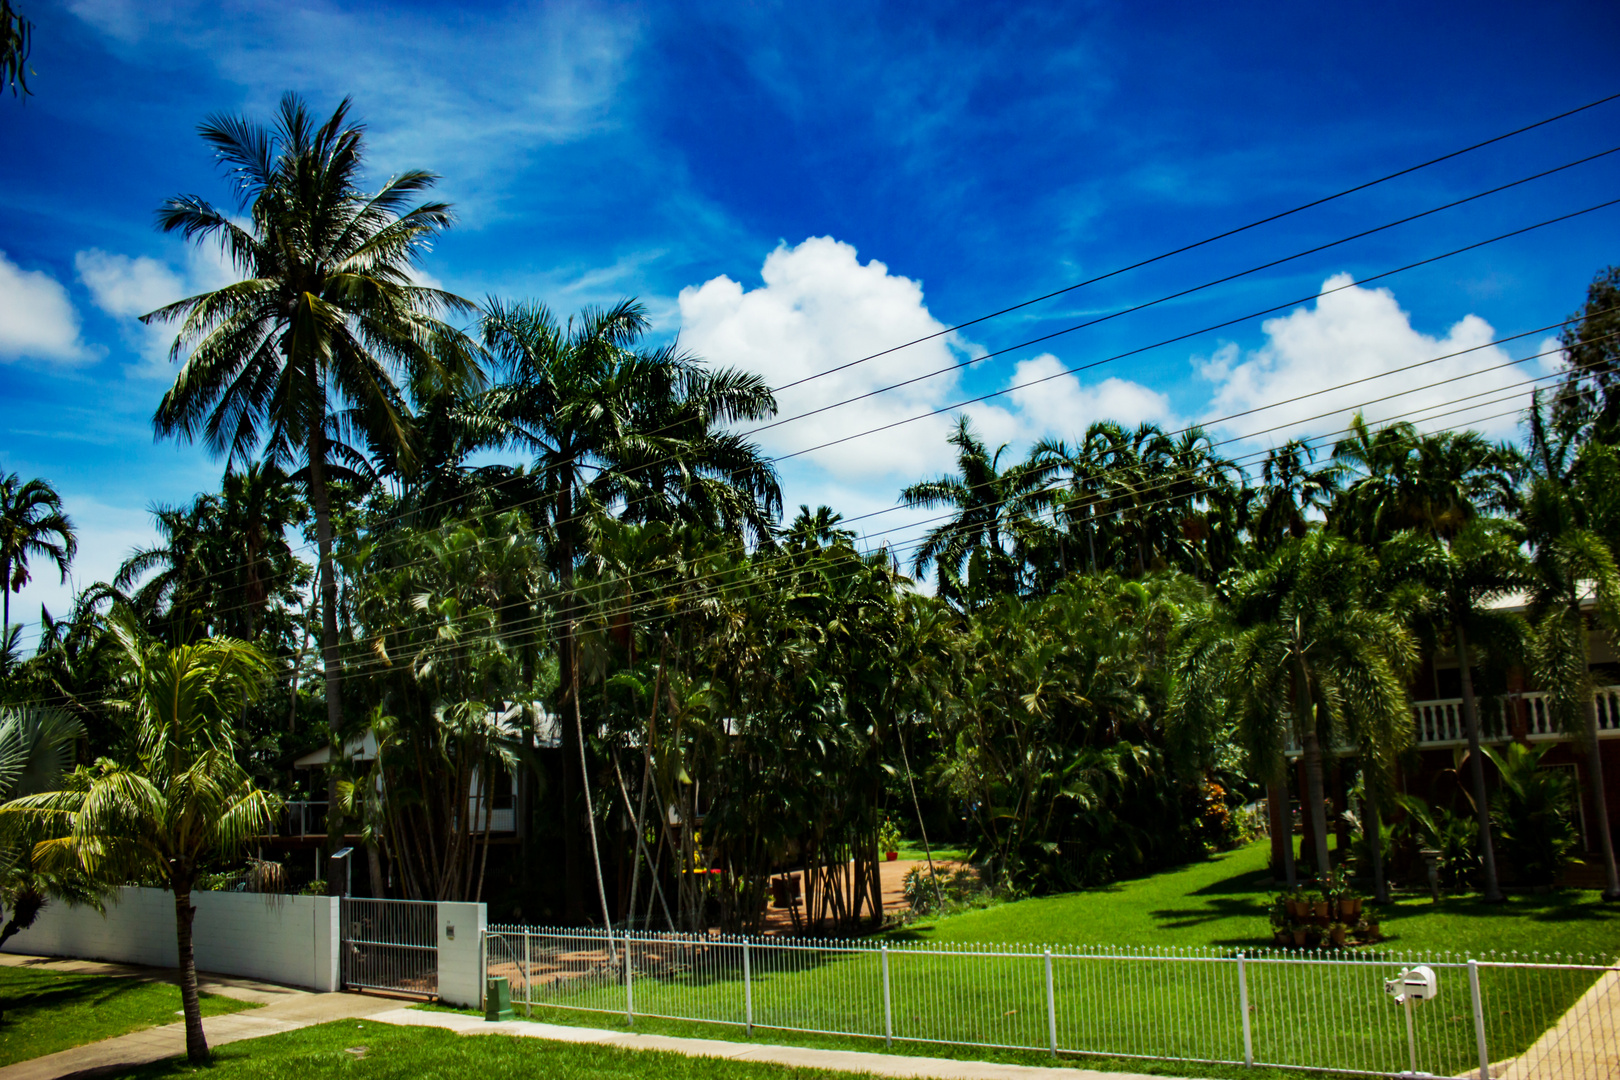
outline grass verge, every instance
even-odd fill
[[[65,973],[10,966],[0,968],[0,1002],[5,1010],[0,1025],[0,1067],[147,1028],[178,1022],[181,1005],[178,987],[170,982],[149,981],[136,977]],[[201,999],[203,1016],[221,1015],[256,1006],[251,1003],[204,993]]]

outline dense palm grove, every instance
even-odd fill
[[[878,916],[879,835],[892,831],[967,847],[994,887],[1012,895],[1102,883],[1238,842],[1254,822],[1248,803],[1299,804],[1314,843],[1279,849],[1278,877],[1322,875],[1347,858],[1382,891],[1423,845],[1446,844],[1448,871],[1494,895],[1500,873],[1552,877],[1570,846],[1571,791],[1482,746],[1514,669],[1551,691],[1556,721],[1596,747],[1586,620],[1620,630],[1620,407],[1615,270],[1600,275],[1565,333],[1568,375],[1528,413],[1522,442],[1498,446],[1475,434],[1357,423],[1336,442],[1289,441],[1244,468],[1207,433],[1098,423],[1014,461],[961,420],[951,438],[956,470],[898,493],[933,526],[914,550],[862,550],[831,507],[785,514],[774,468],[742,432],[777,408],[763,380],[648,341],[647,315],[633,301],[564,318],[531,301],[469,300],[418,284],[412,269],[453,218],[422,171],[364,187],[361,132],[343,109],[323,123],[290,98],[270,131],[227,116],[203,125],[241,199],[240,214],[186,196],[163,206],[161,227],[224,248],[243,280],[149,315],[174,328],[177,376],[153,417],[158,435],[202,443],[226,464],[219,491],[154,511],[160,541],[42,622],[37,652],[23,657],[8,598],[34,573],[67,569],[74,531],[46,482],[0,482],[0,559],[8,592],[2,689],[9,723],[55,724],[27,746],[70,747],[79,767],[34,786],[10,815],[50,844],[13,846],[3,900],[79,895],[106,871],[187,890],[220,881],[298,888],[310,868],[259,861],[278,799],[326,801],[329,833],[360,838],[368,890],[392,896],[489,900],[499,916],[677,927],[757,927],[776,872],[803,872],[810,925],[854,929]],[[84,813],[118,776],[147,775],[164,740],[187,740],[230,825],[184,856],[86,858],[132,830],[172,828],[129,812]],[[1432,806],[1399,793],[1395,778],[1414,741],[1408,687],[1421,652],[1457,650],[1471,737],[1460,803]],[[220,664],[231,691],[183,733],[161,727],[154,671]],[[375,756],[338,752],[324,773],[291,768],[307,751],[359,745],[369,731]],[[517,843],[490,843],[494,805],[511,791]],[[1594,792],[1611,894],[1619,892],[1599,782]],[[1524,617],[1490,602],[1521,591],[1532,599]],[[1352,799],[1333,802],[1324,778],[1337,769]],[[1330,853],[1326,837],[1353,825],[1356,841]]]

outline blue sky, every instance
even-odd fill
[[[346,93],[368,124],[375,172],[429,167],[460,217],[423,272],[463,296],[538,297],[564,312],[634,294],[646,303],[662,336],[781,384],[1273,213],[1615,92],[1620,10],[1612,4],[872,5],[267,4],[35,0],[34,99],[0,107],[0,469],[51,478],[82,530],[81,581],[105,576],[150,533],[146,509],[216,485],[220,466],[197,448],[153,443],[148,420],[170,374],[161,337],[133,321],[145,309],[225,280],[217,258],[154,232],[153,209],[176,192],[227,198],[195,126],[216,110],[265,117],[285,89],[327,111]],[[1233,454],[1255,452],[1294,433],[1329,433],[1362,401],[1374,417],[1410,412],[1510,435],[1515,393],[1554,370],[1550,360],[1499,367],[1550,347],[1541,333],[1499,348],[1480,345],[1552,323],[1576,309],[1593,272],[1620,259],[1618,206],[1361,286],[1383,271],[1620,196],[1620,153],[1482,200],[759,435],[779,455],[941,408],[947,413],[783,462],[789,504],[828,502],[852,517],[884,510],[903,484],[946,467],[948,405],[1280,304],[1283,310],[969,407],[983,433],[1018,450],[1040,436],[1072,437],[1099,416],[1180,426],[1362,378],[1357,387],[1215,425]],[[1620,145],[1619,101],[1447,163],[782,394],[784,415],[795,414],[1193,286]],[[896,511],[858,521],[864,533],[905,542],[923,513]],[[67,589],[43,573],[13,608],[61,610]],[[1409,373],[1382,373],[1462,348],[1474,351]],[[1472,414],[1445,403],[1477,392]]]

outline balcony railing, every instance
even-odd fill
[[[1481,702],[1481,736],[1484,741],[1499,742],[1512,737],[1515,729],[1510,720],[1515,710],[1523,720],[1526,736],[1533,741],[1544,741],[1579,736],[1580,732],[1559,732],[1549,714],[1546,694],[1542,692],[1526,692],[1497,699],[1494,707]],[[1422,747],[1439,747],[1463,745],[1467,740],[1462,700],[1458,698],[1416,702],[1413,706],[1418,745]],[[1620,686],[1607,686],[1595,690],[1600,737],[1620,737]]]

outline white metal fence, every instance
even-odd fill
[[[1590,958],[1493,955],[1474,957],[1347,953],[998,946],[603,932],[599,930],[494,926],[486,934],[485,972],[510,980],[513,1004],[528,1015],[578,1010],[706,1023],[920,1043],[1392,1075],[1416,1071],[1456,1077],[1490,1063],[1490,1076],[1520,1078],[1620,1075],[1603,1068],[1579,1072],[1581,1062],[1620,1061],[1620,970]],[[1386,991],[1385,983],[1421,963],[1435,970],[1440,988],[1436,999],[1402,1007]]]

